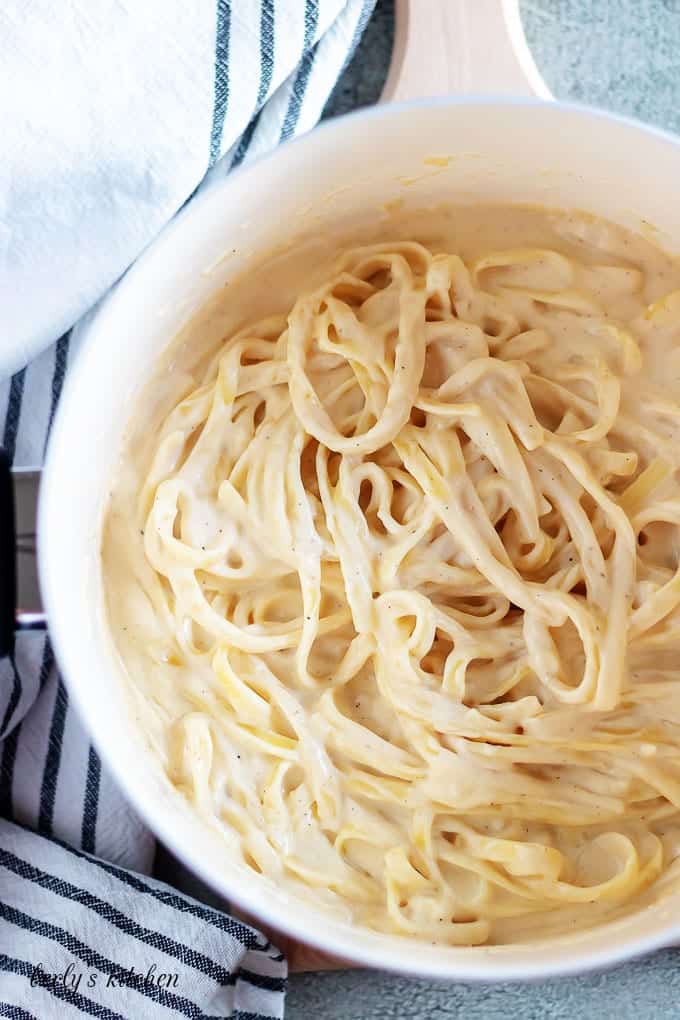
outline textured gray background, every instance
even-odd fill
[[[663,1020],[680,1017],[680,952],[667,951],[603,974],[531,984],[474,985],[430,983],[370,972],[352,971],[291,977],[286,1020],[399,1020],[411,1018],[437,1020],[460,1017],[470,1020],[575,1020],[615,1016],[618,1020]],[[520,0],[527,37],[537,63],[553,94],[630,114],[680,132],[680,0]],[[328,104],[326,115],[334,115],[377,101],[387,69],[393,33],[393,0],[380,0],[359,50]],[[450,0],[472,3],[476,0]]]

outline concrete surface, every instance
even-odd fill
[[[443,1020],[460,1017],[470,1020],[579,1020],[615,1017],[619,1020],[671,1020],[680,1017],[680,950],[669,950],[602,974],[530,984],[475,985],[430,983],[377,973],[354,971],[292,976],[288,995],[287,1020]],[[680,132],[680,0],[520,0],[526,34],[540,70],[553,94],[627,113]],[[377,101],[389,60],[393,26],[393,0],[380,0],[360,48],[328,104],[327,117]]]
[[[540,70],[554,95],[617,111],[680,132],[680,0],[519,0],[528,41]]]
[[[618,968],[605,974],[527,984],[472,985],[435,983],[361,971],[291,976],[285,1020],[455,1020],[596,1020],[676,1020],[680,1015],[680,950],[662,952],[646,960]]]

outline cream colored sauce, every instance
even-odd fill
[[[680,265],[647,240],[591,217],[523,207],[451,208],[407,216],[401,212],[352,238],[352,244],[380,242],[380,253],[346,255],[342,281],[336,260],[347,239],[322,237],[278,253],[218,293],[172,343],[132,415],[103,531],[102,564],[111,631],[142,710],[144,728],[168,775],[206,821],[225,833],[225,849],[325,908],[379,930],[455,944],[515,942],[593,925],[666,895],[675,886],[680,835],[680,572]]]

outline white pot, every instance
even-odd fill
[[[88,323],[81,353],[70,371],[52,434],[39,509],[39,551],[41,584],[56,653],[72,698],[101,755],[127,797],[155,833],[185,864],[223,895],[262,920],[328,952],[369,966],[430,977],[475,980],[546,977],[604,966],[673,942],[680,936],[680,896],[591,931],[547,939],[532,945],[453,949],[370,932],[334,922],[244,866],[230,862],[219,839],[206,829],[161,774],[125,701],[119,666],[105,623],[99,550],[102,516],[134,395],[149,375],[154,361],[192,311],[245,266],[249,256],[288,240],[299,224],[313,222],[320,233],[347,215],[369,217],[385,202],[402,196],[411,207],[445,197],[458,201],[527,202],[585,210],[638,230],[657,226],[659,243],[680,251],[680,140],[631,121],[584,108],[532,100],[452,98],[375,108],[332,122],[228,178],[182,213],[137,263]],[[447,167],[425,165],[424,158],[454,156]]]

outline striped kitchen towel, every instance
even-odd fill
[[[4,316],[0,349],[0,378],[20,369],[67,330],[103,295],[202,182],[206,186],[241,162],[313,127],[373,8],[373,0],[146,0],[2,0],[0,7],[0,121],[3,157],[0,163],[0,307]]]
[[[313,127],[359,39],[376,0],[64,0],[4,0],[0,6],[0,120],[4,152],[0,165],[0,300],[3,334],[0,344],[0,440],[17,466],[40,467],[66,372],[77,351],[80,330],[70,328],[100,298],[181,206],[232,168]],[[45,636],[19,634],[14,660],[0,663],[0,1016],[49,1018],[76,1015],[131,1018],[282,1015],[285,961],[242,925],[144,876],[153,864],[154,840],[120,795],[75,715]],[[120,990],[127,974],[137,982],[138,963],[158,974],[179,974],[176,988]],[[118,998],[104,998],[106,981],[115,970]],[[78,989],[66,990],[64,975],[83,975]]]
[[[173,890],[167,886],[30,832],[8,821],[0,820],[0,863],[3,873],[0,909],[0,1015],[18,1020],[80,1017],[84,1014],[109,1020],[174,1016],[201,1020],[216,1017],[282,1017],[287,964],[277,949],[250,927]]]

